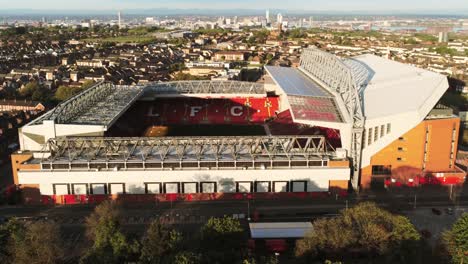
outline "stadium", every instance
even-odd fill
[[[403,184],[462,184],[466,174],[455,166],[455,159],[460,120],[448,108],[439,104],[440,99],[448,88],[448,82],[445,76],[372,55],[343,59],[315,48],[304,49],[299,68],[266,66],[262,82],[253,83],[234,81],[187,81],[151,83],[144,86],[120,86],[101,82],[60,104],[55,108],[20,129],[19,134],[21,150],[12,156],[15,185],[21,186],[29,202],[58,203],[84,203],[115,196],[141,200],[195,200],[236,198],[252,192],[259,197],[309,197],[322,194],[334,194],[345,195],[349,189],[368,189],[372,183]]]

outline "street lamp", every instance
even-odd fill
[[[250,221],[250,203],[249,199],[247,195],[247,193],[242,194],[245,196],[243,197],[247,199],[247,220]]]

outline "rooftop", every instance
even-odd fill
[[[143,91],[143,87],[139,86],[115,86],[108,83],[100,82],[92,87],[60,104],[55,108],[40,118],[34,121],[32,124],[38,124],[48,120],[54,121],[58,124],[70,124],[93,125],[98,125],[110,127],[123,112],[131,106],[131,104],[139,98]]]
[[[283,90],[287,95],[307,96],[318,97],[333,97],[311,79],[304,75],[302,72],[295,68],[274,66],[264,66],[273,79]]]
[[[369,119],[409,112],[418,111],[424,106],[428,109],[432,109],[448,87],[447,77],[439,74],[415,67],[383,58],[373,55],[367,54],[352,58],[356,61],[366,66],[370,71],[368,77],[368,84],[363,90],[362,96],[364,116]]]

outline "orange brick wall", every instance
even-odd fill
[[[40,165],[38,164],[21,164],[24,162],[32,158],[32,154],[28,153],[24,154],[13,154],[11,155],[12,169],[14,184],[17,185],[19,184],[18,179],[18,171],[21,169],[27,169],[29,170],[40,169]]]
[[[423,172],[424,160],[424,151],[426,139],[426,129],[429,129],[427,151],[427,159],[425,165],[425,172],[441,172],[452,171],[454,166],[460,122],[458,117],[452,118],[429,120],[425,120],[417,126],[403,135],[402,136],[403,140],[397,139],[379,152],[372,156],[370,165],[361,169],[361,186],[364,188],[369,187],[372,175],[372,165],[378,165],[391,166],[392,170],[392,175],[407,175],[420,174]],[[455,128],[454,157],[451,161],[450,157],[453,129]]]

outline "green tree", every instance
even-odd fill
[[[192,252],[188,251],[179,251],[174,257],[171,262],[171,264],[196,264],[201,263],[201,256]]]
[[[55,98],[60,101],[64,101],[68,99],[82,91],[82,88],[63,86],[59,86],[55,93]]]
[[[326,219],[320,219],[314,223],[314,230],[306,235],[304,239],[298,241],[296,245],[296,256],[307,259],[311,259],[319,257],[324,259],[339,260],[348,260],[356,263],[356,256],[360,256],[365,260],[373,262],[400,263],[417,263],[419,260],[420,235],[406,217],[394,215],[378,207],[372,203],[361,203],[353,208],[342,211],[340,215],[334,218]]]
[[[56,224],[41,221],[22,225],[14,222],[10,227],[13,230],[10,234],[10,238],[8,246],[13,263],[23,264],[51,264],[59,262],[64,257],[63,242],[61,241],[59,229]]]
[[[47,89],[43,88],[37,88],[33,93],[31,97],[32,100],[37,101],[43,102],[48,101],[49,97],[49,91]]]
[[[92,80],[86,80],[81,86],[81,90],[85,90],[92,87],[94,85],[94,81]]]
[[[27,83],[20,91],[20,95],[23,96],[28,97],[32,96],[35,91],[39,89],[39,84],[35,81],[34,81]]]
[[[14,248],[12,247],[10,242],[14,242],[13,238],[23,237],[24,233],[24,226],[14,219],[13,219],[0,226],[0,263],[13,263],[13,258]]]
[[[468,213],[464,213],[454,224],[451,229],[443,233],[443,236],[442,236],[445,247],[447,251],[450,256],[453,263],[468,263]]]
[[[201,240],[200,244],[203,255],[204,255],[203,260],[207,263],[235,263],[240,261],[243,253],[242,251],[244,242],[244,231],[240,224],[239,220],[226,216],[222,218],[210,218],[206,224],[201,228]]]
[[[142,241],[142,245],[140,259],[141,263],[170,263],[169,259],[170,260],[175,253],[179,246],[182,240],[182,235],[178,232],[174,230],[170,230],[159,221],[155,219],[150,225]]]
[[[130,261],[136,258],[139,246],[136,242],[130,243],[120,229],[120,210],[116,203],[110,201],[106,201],[95,208],[95,210],[86,220],[86,234],[93,242],[93,246],[80,260],[81,263],[120,263]]]

